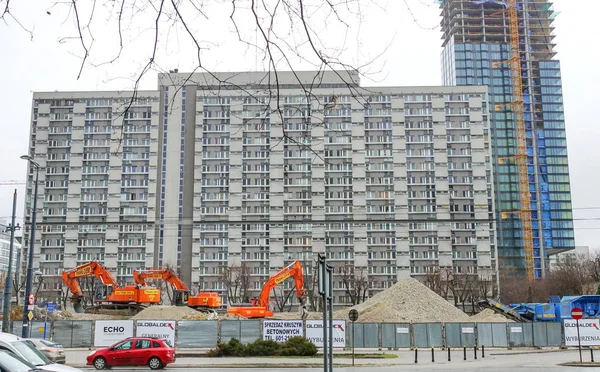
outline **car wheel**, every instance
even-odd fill
[[[106,359],[102,357],[97,357],[94,361],[93,363],[95,368],[98,370],[107,369],[107,366]]]
[[[161,360],[157,357],[152,357],[148,362],[148,366],[151,368],[149,369],[156,370],[163,368]]]

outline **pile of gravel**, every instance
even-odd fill
[[[498,323],[515,322],[507,318],[502,315],[497,313],[490,309],[484,309],[484,310],[470,317],[469,321],[475,322],[486,323]]]
[[[358,322],[396,323],[401,322],[419,323],[430,322],[456,322],[469,321],[469,316],[435,293],[415,279],[407,278],[399,281],[394,285],[370,298],[366,301],[353,307],[340,310],[334,313],[334,319],[344,319],[349,320],[347,312],[351,309],[356,309],[359,314]]]
[[[150,306],[145,309],[134,316],[130,319],[139,320],[176,320],[197,319],[199,316],[202,317],[202,314],[195,310],[186,306]]]

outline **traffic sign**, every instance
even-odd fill
[[[576,308],[578,307],[571,309],[571,313],[572,319],[577,320],[581,319],[583,316],[583,310],[580,308]]]
[[[34,294],[30,294],[28,298],[28,301],[29,305],[34,305],[35,303],[35,298]]]
[[[30,321],[33,319],[33,312],[29,311],[27,316]]]
[[[355,309],[351,309],[349,312],[349,318],[352,322],[356,322],[354,321],[358,320],[358,315],[359,315],[357,310]]]

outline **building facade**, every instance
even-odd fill
[[[0,220],[0,273],[4,279],[8,270],[10,250],[10,238],[11,234],[9,229],[9,225],[6,221]],[[17,263],[17,252],[21,250],[21,245],[15,236],[13,247],[13,253],[12,272],[14,273]]]
[[[443,85],[485,85],[489,87],[491,142],[493,154],[495,200],[498,224],[498,248],[501,267],[525,273],[525,265],[521,223],[516,212],[520,207],[517,163],[509,160],[517,155],[515,122],[510,108],[513,101],[511,71],[505,62],[511,58],[508,12],[504,11],[508,2],[501,0],[441,0],[443,41],[442,64]],[[552,3],[547,0],[518,1],[519,28],[528,164],[528,179],[531,202],[534,254],[534,276],[541,279],[547,271],[549,256],[558,251],[569,250],[575,247],[560,69],[560,62],[555,58]]]
[[[585,261],[593,258],[591,254],[589,246],[576,246],[574,250],[569,251],[556,254],[550,257],[550,270],[554,269],[558,263],[574,262],[578,262],[576,260]]]
[[[230,267],[247,267],[250,293],[256,295],[270,275],[297,259],[302,262],[310,276],[317,253],[323,253],[336,268],[334,283],[336,305],[351,302],[345,288],[349,274],[365,276],[371,294],[390,286],[399,278],[413,276],[424,281],[441,270],[493,280],[497,278],[494,192],[491,168],[487,87],[359,87],[357,73],[279,72],[279,95],[273,94],[275,77],[261,72],[210,74],[161,73],[158,91],[139,92],[132,105],[131,93],[103,92],[69,93],[34,93],[31,152],[43,168],[40,180],[38,224],[35,261],[46,275],[58,275],[63,270],[97,258],[117,274],[118,281],[131,281],[132,269],[171,266],[178,269],[182,278],[195,289],[220,291],[227,302],[228,292],[224,274]],[[29,219],[33,173],[30,169],[26,215]]]

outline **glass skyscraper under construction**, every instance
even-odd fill
[[[511,59],[508,0],[441,0],[440,4],[443,30],[442,75],[443,85],[488,85],[489,92],[491,133],[498,234],[497,239],[500,268],[512,269],[525,274],[525,264],[521,222],[517,212],[520,208],[518,171],[515,159],[517,152],[515,120],[511,108],[513,102],[511,68],[506,62]],[[548,255],[575,248],[560,67],[560,62],[555,59],[553,27],[554,12],[551,2],[546,0],[521,0],[516,2],[519,28],[519,42],[527,152],[528,180],[530,194],[533,235],[534,277],[540,278],[546,275]]]

